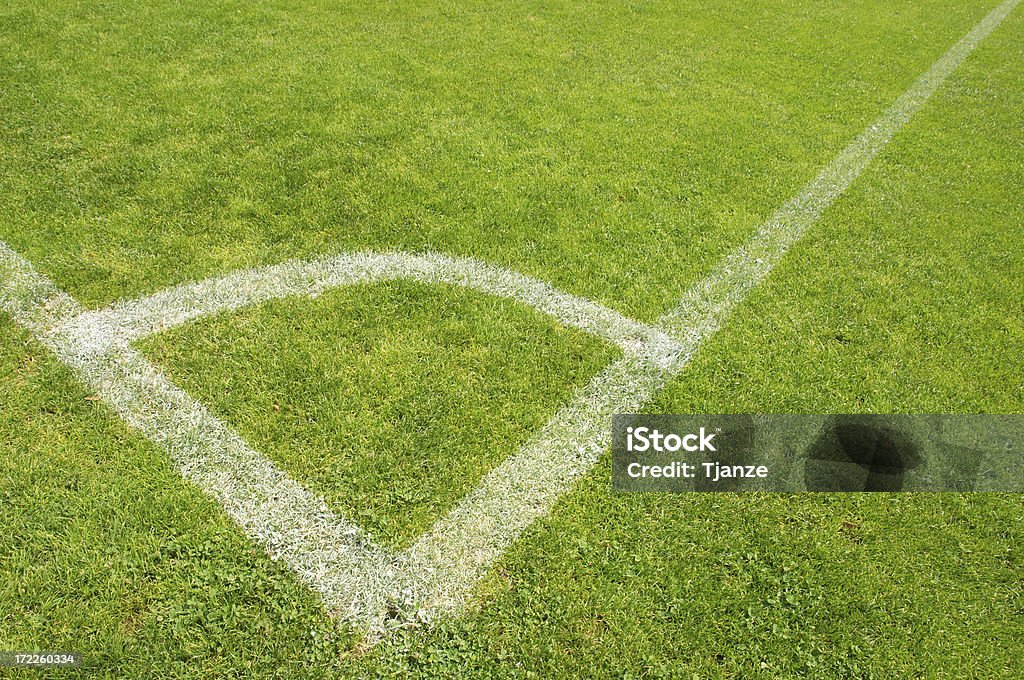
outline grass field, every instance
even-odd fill
[[[441,252],[507,268],[652,324],[811,179],[994,7],[995,1],[695,2],[564,3],[554,1],[426,4],[274,0],[262,3],[8,1],[0,14],[0,239],[88,308],[239,269],[355,250]],[[28,332],[0,314],[0,650],[79,650],[87,673],[105,677],[723,677],[1020,677],[1024,672],[1024,505],[1018,496],[993,494],[615,495],[607,455],[487,572],[466,612],[365,645],[358,631],[331,618],[316,595],[178,472],[166,452],[129,426]],[[1023,413],[1024,402],[1024,12],[1018,7],[971,55],[650,404],[651,413]],[[532,435],[621,350],[519,303],[460,288],[397,281],[343,288],[313,300],[287,299],[195,321],[140,342],[142,354],[284,470],[388,547],[405,548]]]

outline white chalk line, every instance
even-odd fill
[[[343,286],[400,279],[465,287],[496,296],[519,301],[553,317],[565,325],[583,330],[619,346],[626,354],[665,364],[671,363],[681,348],[668,334],[652,326],[632,320],[605,306],[558,290],[541,281],[469,258],[457,258],[435,253],[418,255],[401,252],[376,253],[363,251],[306,261],[293,261],[261,268],[237,271],[224,276],[174,287],[147,297],[117,303],[106,309],[85,312],[68,321],[61,331],[76,335],[80,344],[100,348],[116,343],[123,345],[201,317],[285,297],[316,297],[329,290]]]
[[[558,291],[533,279],[467,259],[399,253],[358,253],[245,271],[169,289],[137,300],[118,303],[106,309],[84,311],[7,246],[0,243],[0,267],[4,284],[0,306],[33,332],[131,425],[168,451],[183,475],[221,503],[238,524],[265,546],[272,557],[285,561],[300,577],[320,592],[327,607],[341,617],[376,632],[430,616],[423,593],[433,566],[413,563],[407,552],[394,553],[374,544],[358,527],[330,511],[321,497],[309,492],[179,388],[130,346],[130,342],[204,316],[289,296],[314,297],[336,287],[384,280],[405,279],[462,286],[522,302],[618,345],[637,362],[664,366],[680,349],[666,334],[597,304]]]
[[[229,515],[248,533],[264,545],[272,557],[284,560],[301,578],[322,593],[327,607],[347,618],[358,619],[355,614],[384,611],[389,605],[387,583],[366,587],[368,578],[387,582],[393,559],[387,552],[373,545],[357,527],[335,516],[320,497],[310,493],[262,455],[249,448],[242,439],[172,383],[132,348],[116,343],[102,345],[78,343],[76,336],[61,329],[82,313],[79,306],[0,241],[0,307],[47,346],[128,423],[168,451],[182,474],[222,504]]]
[[[135,427],[168,450],[184,475],[219,500],[238,523],[324,596],[325,607],[374,633],[463,606],[483,571],[537,518],[544,515],[574,479],[588,471],[610,442],[610,414],[640,410],[689,360],[754,286],[764,279],[785,253],[842,193],[963,60],[1020,2],[1005,0],[947,52],[920,79],[747,242],[693,288],[654,328],[628,319],[600,305],[562,293],[530,278],[472,261],[437,255],[357,254],[249,271],[177,288],[103,310],[85,311],[0,241],[0,307],[40,339]],[[357,527],[331,513],[322,499],[306,491],[173,384],[129,346],[128,342],[204,315],[289,295],[314,296],[333,286],[401,277],[465,286],[524,302],[566,323],[617,343],[627,354],[588,383],[518,452],[486,476],[480,485],[406,551],[391,552],[374,545]]]
[[[994,9],[931,66],[913,85],[834,159],[823,171],[761,226],[755,235],[688,291],[677,306],[656,323],[683,346],[672,365],[639,364],[628,357],[613,364],[576,395],[571,404],[560,410],[528,444],[486,476],[482,483],[412,546],[413,561],[434,566],[429,603],[442,609],[460,606],[484,571],[535,519],[544,515],[575,478],[588,471],[611,442],[611,414],[640,411],[669,380],[683,370],[704,341],[720,328],[729,314],[770,271],[785,253],[845,190],[970,53],[1016,6],[1020,0],[1006,0]]]

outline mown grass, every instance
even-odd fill
[[[469,292],[401,282],[345,289],[311,302],[287,299],[164,334],[144,344],[147,351],[187,392],[201,397],[248,440],[378,538],[395,545],[407,545],[477,484],[481,477],[525,443],[571,395],[573,390],[619,355],[617,349],[518,304]]]
[[[650,320],[807,179],[987,10],[988,3],[662,3],[580,6],[553,2],[488,5],[335,4],[297,1],[256,5],[8,3],[0,12],[0,236],[86,304],[100,304],[239,266],[360,247],[443,250],[509,266]],[[88,675],[133,677],[369,677],[400,674],[433,677],[1017,677],[1024,648],[1020,499],[998,495],[614,496],[606,459],[500,560],[469,613],[430,630],[408,631],[369,650],[325,616],[313,594],[263,554],[152,445],[129,429],[38,345],[5,320],[0,321],[0,527],[0,648],[70,649],[86,654]],[[991,37],[655,402],[651,411],[912,412],[1022,412],[1024,253],[1016,230],[1022,219],[1022,15],[1019,10]],[[367,527],[392,544],[408,540],[547,415],[610,356],[608,349],[519,307],[468,293],[398,284],[348,289],[314,302],[281,302],[189,326],[146,342],[145,351],[243,434],[337,504],[371,503]],[[415,483],[391,486],[382,472],[393,463],[412,469]],[[450,444],[448,427],[490,445]],[[377,440],[354,441],[367,426],[387,429]]]
[[[985,3],[817,3],[603,4],[584,9],[568,2],[437,5],[281,1],[254,6],[241,2],[72,4],[54,1],[6,4],[2,16],[4,168],[0,172],[5,238],[85,303],[98,304],[241,266],[359,248],[446,251],[509,266],[650,321],[785,199],[976,21]]]

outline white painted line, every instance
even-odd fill
[[[713,334],[752,288],[765,278],[787,250],[847,188],[976,46],[1014,9],[1020,0],[1007,0],[993,10],[943,56],[815,178],[759,228],[758,232],[707,276],[690,289],[675,309],[661,318],[658,325],[674,336],[683,349],[671,366],[642,365],[627,358],[613,364],[577,393],[571,404],[560,410],[530,442],[486,477],[478,487],[412,547],[413,561],[435,568],[424,600],[430,607],[453,608],[460,606],[484,571],[535,519],[544,515],[575,478],[589,470],[599,454],[610,447],[612,413],[640,411],[669,380],[683,370],[704,341]]]
[[[994,9],[791,201],[781,208],[748,242],[696,286],[654,328],[626,318],[602,306],[557,291],[536,280],[470,260],[431,255],[361,253],[249,271],[176,288],[101,311],[85,311],[0,241],[0,308],[33,333],[130,424],[167,449],[183,474],[224,505],[229,515],[324,597],[325,607],[374,634],[463,606],[484,570],[581,475],[588,471],[609,444],[611,414],[641,410],[664,384],[683,369],[701,345],[785,253],[850,184],[972,50],[1020,1],[1008,0]],[[407,551],[391,552],[374,545],[357,527],[331,512],[320,497],[308,492],[178,388],[129,346],[130,341],[205,315],[287,295],[314,296],[339,285],[404,277],[431,283],[462,285],[524,302],[566,323],[617,343],[627,354],[587,384],[518,452],[485,477],[481,484]]]
[[[338,286],[399,278],[463,286],[525,303],[564,322],[619,344],[636,365],[664,366],[672,361],[680,349],[666,334],[596,304],[558,291],[533,279],[468,260],[432,255],[362,253],[251,270],[172,288],[156,295],[117,304],[104,310],[84,311],[10,248],[0,243],[0,307],[43,342],[130,425],[167,450],[182,474],[222,504],[229,515],[276,559],[281,559],[323,596],[325,606],[341,618],[366,627],[372,634],[431,617],[423,597],[437,567],[412,559],[409,552],[392,552],[374,544],[357,526],[333,513],[320,496],[309,492],[181,390],[130,346],[130,342],[207,315],[287,296],[313,297]]]
[[[331,289],[349,285],[400,279],[465,287],[500,297],[519,301],[551,316],[565,325],[581,329],[617,345],[627,354],[647,358],[660,364],[670,364],[681,348],[668,334],[651,326],[632,320],[605,306],[560,291],[541,281],[468,258],[456,258],[434,253],[425,254],[359,252],[308,261],[292,261],[262,268],[238,271],[224,276],[171,288],[148,297],[117,303],[106,309],[86,312],[69,321],[63,332],[76,335],[80,344],[101,348],[118,342],[123,345],[200,317],[280,298],[297,296],[316,297]]]
[[[319,496],[309,492],[261,454],[251,449],[241,438],[171,382],[132,348],[120,343],[83,344],[64,328],[75,328],[74,319],[82,313],[78,305],[6,245],[0,242],[0,308],[47,346],[130,425],[167,450],[182,474],[223,505],[228,514],[251,536],[263,544],[272,558],[284,560],[301,578],[323,594],[326,606],[347,619],[381,627],[368,619],[375,614],[383,622],[383,613],[403,596],[392,588],[397,558],[374,544],[354,525],[334,515]]]
[[[704,339],[714,332],[747,292],[763,280],[787,251],[864,170],[893,137],[925,104],[931,96],[984,38],[988,36],[1018,4],[1019,0],[1006,0],[996,7],[957,43],[946,52],[877,119],[863,131],[809,183],[760,227],[756,234],[729,256],[708,276],[690,290],[675,309],[660,320],[659,325],[674,336],[692,353]]]

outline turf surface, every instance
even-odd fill
[[[80,3],[13,1],[0,10],[0,236],[86,305],[98,305],[239,267],[360,248],[444,251],[510,267],[645,320],[653,320],[806,181],[988,10],[993,3],[628,3],[587,6],[553,2],[440,5],[312,2]],[[430,676],[841,677],[1016,677],[1024,650],[1020,499],[1007,496],[615,496],[606,459],[507,555],[481,586],[473,611],[431,630],[406,632],[369,650],[325,616],[314,595],[262,552],[173,469],[166,455],[129,429],[38,345],[4,319],[0,321],[0,527],[0,649],[67,649],[85,652],[89,671],[108,676],[228,677],[256,673],[353,678],[403,672]],[[977,51],[650,408],[651,412],[1023,412],[1024,250],[1019,237],[1024,179],[1024,13],[1017,10]],[[282,302],[193,324],[146,341],[145,354],[277,461],[390,544],[405,544],[536,429],[571,391],[604,366],[615,351],[519,306],[463,291],[389,283],[345,290],[314,302]]]

